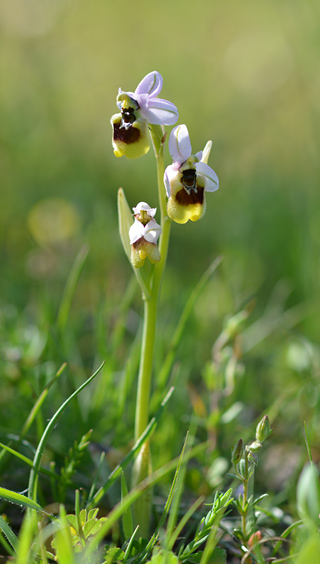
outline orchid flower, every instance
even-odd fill
[[[117,105],[121,112],[114,115],[111,119],[111,123],[113,127],[113,142],[114,154],[118,157],[125,155],[129,158],[137,158],[148,152],[150,146],[147,134],[147,123],[157,125],[171,125],[175,124],[178,118],[178,110],[174,104],[166,100],[157,97],[162,88],[163,80],[161,75],[157,71],[153,71],[145,76],[139,84],[134,92],[123,92],[120,87],[117,98]]]
[[[196,221],[202,217],[206,209],[205,192],[215,192],[219,187],[219,181],[217,175],[207,163],[213,142],[208,141],[203,151],[197,153],[192,156],[192,149],[189,134],[186,125],[180,125],[172,129],[169,140],[169,150],[174,163],[166,168],[164,176],[164,181],[168,198],[167,211],[169,217],[176,222],[181,224],[185,223],[189,220]]]
[[[131,247],[131,262],[134,267],[138,268],[142,266],[146,258],[149,257],[150,262],[153,263],[159,262],[160,258],[160,253],[157,244],[158,239],[161,233],[161,227],[154,218],[156,212],[156,208],[150,208],[150,206],[144,202],[140,202],[137,206],[133,208],[135,220],[129,231],[129,236]]]

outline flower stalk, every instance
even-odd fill
[[[241,540],[242,549],[245,553],[250,547],[250,543],[257,539],[256,535],[261,535],[260,531],[255,531],[255,505],[259,500],[254,500],[254,474],[255,468],[258,463],[258,458],[257,453],[260,451],[265,440],[267,440],[272,432],[269,420],[266,414],[257,425],[255,439],[251,444],[245,446],[241,438],[232,450],[231,461],[234,469],[235,475],[241,482],[242,490],[237,500],[234,502],[241,517],[241,529],[234,529],[234,534]]]
[[[162,280],[168,252],[171,220],[166,216],[166,204],[165,189],[163,181],[164,166],[163,135],[159,136],[159,127],[151,127],[151,132],[157,167],[158,194],[160,204],[162,233],[160,237],[159,248],[161,260],[155,264],[149,297],[144,296],[144,311],[143,330],[137,393],[135,424],[135,441],[141,436],[148,424],[149,418],[149,409],[152,375],[154,350],[156,334],[157,312]],[[152,497],[150,492],[146,492],[134,506],[134,516],[136,523],[140,525],[140,534],[144,537],[148,536],[148,531],[150,524],[150,516],[152,504]],[[150,448],[148,441],[141,451],[134,464],[132,476],[132,484],[135,485],[139,483],[150,474],[152,469]]]
[[[147,426],[149,418],[149,403],[151,384],[151,380],[156,329],[157,312],[158,296],[153,296],[144,300],[144,313],[143,330],[141,352],[136,405],[135,428],[135,441],[137,441]]]
[[[143,156],[148,152],[150,145],[148,134],[149,130],[156,159],[158,195],[161,221],[159,226],[155,220],[156,208],[152,208],[145,202],[140,202],[134,209],[134,223],[132,223],[132,214],[123,191],[119,189],[118,200],[120,235],[126,255],[130,261],[141,288],[144,307],[143,330],[136,402],[135,427],[135,440],[137,441],[146,429],[149,419],[149,408],[156,333],[157,313],[162,281],[167,258],[170,234],[171,220],[184,224],[189,220],[196,221],[202,217],[205,211],[205,192],[212,192],[218,189],[219,184],[217,175],[207,164],[212,142],[208,142],[203,151],[193,155],[188,131],[186,125],[176,126],[169,137],[169,151],[174,163],[165,169],[164,162],[165,125],[173,125],[177,122],[179,114],[175,105],[169,101],[158,97],[161,91],[163,82],[162,76],[155,70],[145,76],[133,92],[119,90],[117,98],[118,113],[111,117],[111,123],[113,130],[112,143],[115,156],[135,159]],[[140,535],[146,538],[149,530],[152,499],[151,491],[147,491],[137,501],[134,507],[134,516]],[[137,485],[151,473],[150,443],[145,441],[135,461],[132,472],[132,486]]]

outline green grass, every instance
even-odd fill
[[[225,562],[241,561],[241,538],[232,533],[242,522],[233,504],[220,511],[193,560],[179,558],[200,536],[199,524],[230,488],[237,499],[239,482],[232,478],[231,449],[242,438],[245,445],[253,442],[257,422],[267,413],[274,431],[260,453],[254,476],[254,496],[269,494],[259,502],[256,529],[262,531],[262,540],[257,537],[252,562],[262,562],[273,553],[279,560],[291,553],[293,562],[311,561],[318,552],[316,493],[313,507],[299,476],[311,456],[315,466],[319,463],[320,417],[319,372],[319,171],[317,149],[319,144],[318,5],[315,0],[271,2],[162,2],[161,8],[144,0],[138,6],[126,1],[112,5],[109,1],[39,3],[18,0],[0,5],[1,44],[0,57],[1,184],[0,195],[0,470],[1,482],[0,555],[13,555],[17,564],[36,561],[50,562],[50,551],[57,551],[59,564],[81,562],[79,554],[96,562],[177,562]],[[210,164],[220,177],[220,191],[207,197],[207,215],[196,224],[173,225],[167,266],[160,303],[151,400],[151,449],[154,474],[143,484],[155,490],[151,537],[142,541],[130,524],[131,505],[143,492],[130,486],[131,461],[140,446],[133,444],[136,388],[142,327],[142,307],[139,289],[121,246],[116,209],[118,186],[124,189],[130,207],[143,199],[156,206],[154,155],[132,162],[112,156],[110,117],[116,110],[115,100],[118,87],[131,90],[147,72],[158,69],[164,77],[163,97],[179,105],[180,122],[188,125],[194,151],[202,149],[209,138],[214,139]],[[175,390],[164,408],[160,407],[171,386]],[[194,440],[180,456],[189,431]],[[103,363],[98,375],[85,385]],[[76,518],[76,532],[69,528]]]

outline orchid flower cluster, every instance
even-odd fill
[[[217,176],[208,163],[212,142],[208,142],[203,151],[193,154],[187,126],[183,124],[173,128],[169,138],[169,152],[173,161],[165,170],[164,161],[164,145],[167,138],[163,127],[175,125],[179,116],[177,107],[169,101],[159,98],[163,83],[161,75],[157,72],[151,72],[144,77],[133,93],[119,90],[117,98],[118,113],[111,118],[113,133],[112,143],[115,156],[136,159],[146,154],[150,148],[149,133],[151,138],[157,165],[158,195],[161,219],[159,225],[155,219],[157,208],[149,206],[146,202],[141,202],[132,208],[134,220],[123,190],[119,188],[118,197],[119,225],[122,244],[140,285],[143,297],[144,309],[142,341],[137,390],[135,422],[135,440],[138,441],[145,431],[149,421],[149,406],[155,345],[157,310],[161,286],[168,250],[171,220],[184,225],[188,220],[196,221],[202,217],[206,208],[205,192],[212,192],[218,189],[219,184]],[[132,486],[137,485],[149,475],[151,467],[150,441],[146,441],[135,460],[132,471]],[[140,528],[140,534],[147,538],[151,512],[150,497],[146,493],[135,503],[134,518]]]
[[[219,186],[218,177],[211,167],[207,164],[213,142],[208,141],[203,151],[193,154],[188,130],[186,125],[178,125],[171,132],[169,140],[169,151],[173,161],[165,170],[163,180],[167,202],[166,213],[169,218],[177,223],[184,224],[189,220],[196,221],[204,215],[206,207],[205,192],[215,192]],[[112,141],[115,156],[120,157],[124,155],[130,159],[138,158],[149,152],[150,144],[147,130],[160,125],[164,136],[163,126],[173,125],[177,122],[179,115],[177,107],[169,101],[159,98],[163,83],[162,75],[155,71],[146,75],[138,85],[134,92],[118,90],[117,105],[120,111],[111,118],[111,122],[113,129],[113,137]],[[156,208],[150,208],[145,202],[141,202],[133,208],[135,220],[129,231],[129,236],[131,248],[131,263],[136,268],[141,268],[147,256],[153,264],[161,260],[160,252],[155,247],[163,229],[157,223],[155,219]]]

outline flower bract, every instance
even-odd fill
[[[139,84],[134,92],[125,92],[119,89],[117,99],[117,103],[120,113],[114,115],[111,119],[111,123],[113,127],[113,144],[114,152],[117,157],[126,156],[131,159],[140,157],[147,153],[150,146],[147,132],[148,124],[161,125],[173,125],[178,119],[178,110],[174,104],[166,100],[157,97],[162,88],[163,80],[161,75],[157,71],[153,71],[145,76]]]
[[[160,253],[157,244],[158,239],[161,233],[161,227],[154,218],[156,212],[156,208],[150,208],[150,206],[144,202],[140,202],[137,206],[133,208],[135,220],[129,231],[129,236],[131,247],[131,261],[134,267],[138,268],[142,266],[147,256],[152,264],[160,261]]]
[[[188,220],[196,221],[203,216],[206,209],[205,192],[213,192],[217,190],[219,186],[219,181],[217,175],[207,163],[212,145],[210,140],[206,145],[204,150],[193,155],[189,134],[186,125],[179,125],[172,130],[169,140],[169,151],[173,160],[173,164],[167,167],[164,176],[164,181],[168,198],[167,209],[168,216],[177,223],[185,224]]]

